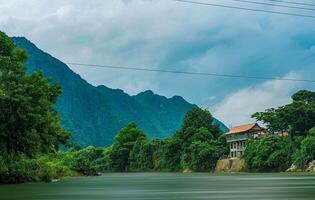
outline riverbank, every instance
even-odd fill
[[[311,162],[310,162],[308,166],[304,168],[300,168],[294,165],[293,165],[286,171],[289,172],[311,172],[315,173],[315,160]]]

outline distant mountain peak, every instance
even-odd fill
[[[131,96],[120,89],[113,89],[103,85],[95,87],[87,82],[74,72],[64,63],[38,48],[30,41],[24,37],[14,37],[13,39],[18,47],[25,49],[29,56],[26,66],[28,66],[28,72],[38,71],[42,71],[46,77],[51,77],[62,86],[62,93],[57,102],[56,108],[61,116],[63,126],[72,133],[72,140],[77,143],[83,146],[93,145],[96,146],[106,146],[112,144],[115,134],[122,128],[132,121],[136,122],[139,128],[143,130],[151,138],[162,138],[167,137],[174,133],[180,126],[186,112],[192,108],[197,106],[190,103],[180,96],[175,96],[168,98],[155,94],[152,90],[147,90],[136,95]]]
[[[181,96],[176,95],[170,98],[170,99],[175,101],[178,102],[188,102]]]
[[[135,96],[147,95],[145,96],[150,96],[157,95],[151,90],[146,90],[144,91],[139,93]],[[159,96],[158,94],[157,96]]]
[[[117,88],[116,89],[108,87],[104,85],[98,85],[97,88],[102,89],[116,91],[120,93],[127,94],[128,95],[124,90]]]
[[[13,39],[16,40],[22,40],[27,41],[31,43],[33,43],[25,37],[23,36],[14,36]]]
[[[22,43],[30,45],[36,48],[37,49],[39,48],[33,43],[25,37],[21,36],[16,36],[12,38],[18,46]]]

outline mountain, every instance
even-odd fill
[[[65,64],[38,48],[32,43],[24,37],[13,37],[17,46],[26,50],[29,56],[28,60],[26,64],[30,73],[34,71],[42,71],[46,77],[50,77],[62,86],[62,93],[57,102],[56,107],[61,116],[62,125],[72,133],[72,140],[77,143],[83,146],[91,145],[98,146],[107,146],[112,143],[115,135],[120,129],[132,121],[136,122],[139,127],[152,138],[161,138],[166,137],[174,133],[180,126],[186,111],[197,106],[187,102],[181,96],[176,96],[169,98],[155,94],[150,90],[142,92],[133,96],[128,95],[124,91],[117,89],[112,89],[105,86],[94,87],[75,73]],[[224,131],[228,129],[222,123],[217,120],[216,121]]]

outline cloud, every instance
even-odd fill
[[[133,67],[141,67],[189,71],[240,75],[281,77],[293,71],[305,69],[305,74],[311,74],[311,69],[306,67],[315,64],[314,37],[315,31],[314,20],[289,16],[268,14],[187,4],[173,1],[159,0],[118,0],[113,1],[95,0],[91,1],[81,0],[0,0],[0,29],[12,36],[25,36],[42,49],[65,62],[75,62]],[[217,105],[223,100],[243,89],[254,88],[264,83],[260,80],[234,79],[151,73],[145,72],[123,71],[73,66],[71,68],[93,85],[105,85],[109,87],[122,89],[131,94],[150,89],[159,94],[169,96],[180,95],[191,102],[203,106]],[[273,7],[268,9],[280,11],[279,8]],[[233,6],[241,3],[228,2]],[[222,0],[212,1],[222,4]],[[243,6],[256,6],[242,3]]]
[[[224,100],[211,108],[213,111],[215,116],[222,120],[229,126],[234,126],[253,122],[256,119],[250,119],[252,114],[256,112],[260,112],[265,110],[269,108],[282,106],[287,104],[291,102],[291,95],[299,90],[307,87],[305,83],[275,80],[270,80],[258,85],[248,87],[240,90],[227,96]],[[298,79],[305,78],[304,74],[300,71],[299,73],[293,72],[282,78]],[[312,82],[309,87],[314,89],[315,87]]]

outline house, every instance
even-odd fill
[[[226,137],[227,143],[228,143],[230,148],[230,152],[229,157],[232,158],[240,158],[244,153],[248,140],[255,139],[267,134],[269,134],[268,133],[265,129],[261,127],[256,123],[250,123],[252,124],[247,124],[239,126],[233,127],[230,131],[226,133]]]

